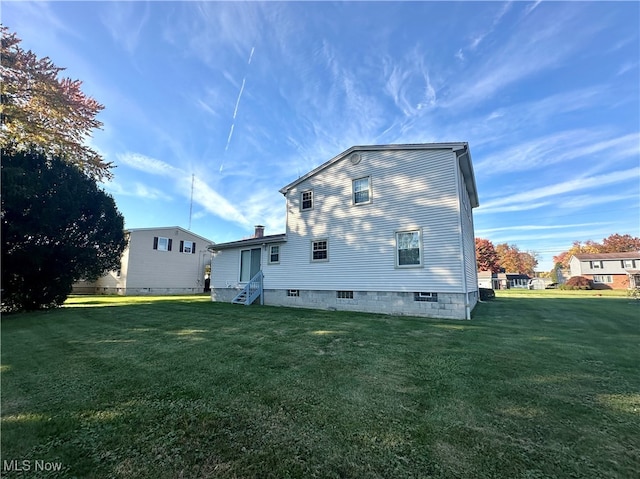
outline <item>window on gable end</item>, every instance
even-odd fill
[[[313,209],[313,191],[311,190],[307,190],[309,191],[305,191],[301,192],[301,210],[304,211]]]
[[[162,251],[171,251],[172,241],[172,239],[164,237],[154,237],[153,245],[153,249],[155,250]]]
[[[180,243],[180,247],[179,251],[186,254],[195,254],[195,242],[189,241],[185,241],[181,240]]]
[[[371,202],[371,184],[370,177],[364,177],[352,181],[352,198],[353,204],[365,204]]]

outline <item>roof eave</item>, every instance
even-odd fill
[[[266,236],[259,238],[252,238],[241,240],[223,243],[219,243],[212,245],[210,249],[213,251],[216,251],[228,249],[232,249],[245,246],[251,246],[286,242],[287,240],[286,234],[280,234],[278,235],[274,235]]]
[[[450,149],[455,152],[465,148],[468,152],[468,142],[444,142],[442,143],[403,144],[373,145],[367,145],[353,146],[336,156],[305,174],[279,190],[280,193],[286,196],[287,192],[300,183],[314,176],[321,171],[343,158],[356,151],[373,151],[418,150],[423,149],[427,150],[442,149]],[[475,180],[473,180],[474,185],[475,190]],[[475,201],[477,202],[477,193]]]

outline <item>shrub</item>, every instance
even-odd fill
[[[489,288],[479,288],[480,300],[484,301],[489,300],[495,298],[495,293],[493,289]]]
[[[561,289],[568,290],[589,290],[593,289],[593,285],[592,281],[588,278],[581,276],[574,276],[569,279],[566,283],[560,286]]]

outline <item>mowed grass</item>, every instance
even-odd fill
[[[161,478],[579,478],[640,478],[640,303],[610,292],[500,291],[496,300],[478,305],[470,322],[211,303],[206,296],[163,298],[76,297],[59,310],[6,316],[2,319],[2,443],[3,477]],[[62,472],[34,471],[36,460],[62,464]],[[29,473],[12,471],[11,460],[31,461]]]

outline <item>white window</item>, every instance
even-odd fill
[[[153,249],[155,250],[162,251],[171,251],[172,247],[172,239],[164,237],[154,237],[153,245]]]
[[[300,291],[298,290],[291,289],[287,290],[287,296],[290,297],[299,297],[300,295]]]
[[[279,249],[279,245],[271,245],[270,248],[269,259],[269,263],[274,264],[280,263],[279,262],[279,253],[280,255]]]
[[[427,292],[415,292],[414,295],[414,301],[423,302],[437,302],[438,298],[437,293]]]
[[[609,284],[613,283],[613,279],[611,275],[594,275],[593,279],[594,283],[605,283]]]
[[[371,196],[370,177],[361,178],[353,180],[352,185],[352,198],[353,204],[363,204],[371,202]]]
[[[420,230],[414,230],[410,231],[396,232],[396,267],[414,267],[421,266],[422,262],[421,234]]]
[[[305,191],[301,193],[301,209],[302,211],[309,210],[313,208],[313,192],[314,191],[310,190],[309,191]]]
[[[635,266],[633,265],[634,261],[632,260],[624,260],[623,263],[623,267],[627,269],[631,269]]]
[[[195,243],[191,241],[180,241],[180,252],[188,254],[195,254]]]
[[[318,261],[328,261],[328,240],[324,239],[320,240],[316,240],[312,241],[311,260],[315,262]]]
[[[592,261],[591,264],[591,268],[594,269],[601,269],[602,267],[602,261]]]

